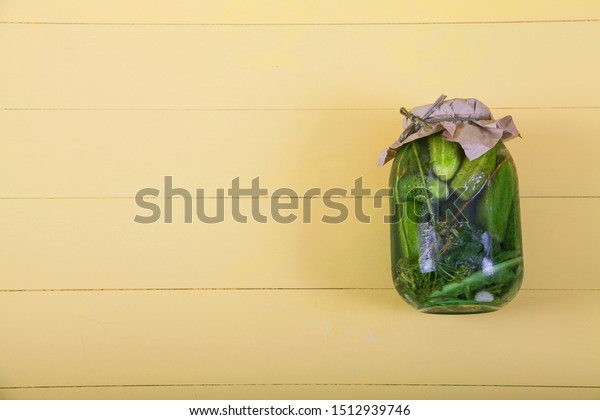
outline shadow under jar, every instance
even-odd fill
[[[520,287],[523,276],[523,263],[518,183],[516,168],[510,154],[501,140],[496,146],[474,160],[469,160],[458,143],[445,140],[440,132],[405,144],[397,149],[390,175],[392,224],[391,229],[391,254],[392,272],[395,289],[409,303],[424,313],[447,314],[463,314],[495,311],[513,299]]]

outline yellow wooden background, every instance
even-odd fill
[[[469,1],[317,0],[157,1],[0,0],[0,398],[600,398],[600,290],[597,265],[600,248],[600,178],[596,170],[600,152],[600,60],[596,51],[600,35],[600,4],[596,1]],[[441,92],[451,97],[478,97],[498,116],[512,114],[524,137],[508,143],[520,170],[526,271],[523,288],[514,302],[497,313],[457,317],[422,315],[405,304],[391,287],[387,226],[379,222],[384,210],[370,210],[375,222],[366,225],[351,219],[341,225],[256,223],[190,224],[136,224],[134,194],[142,187],[162,188],[163,176],[172,175],[177,186],[214,192],[239,175],[244,187],[257,175],[266,188],[349,188],[359,175],[370,188],[386,187],[389,168],[376,168],[376,157],[401,131],[398,109],[432,102]],[[315,199],[313,213],[317,218],[328,211]]]

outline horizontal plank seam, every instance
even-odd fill
[[[37,108],[27,107],[1,107],[0,111],[55,111],[72,112],[70,111],[119,112],[144,111],[149,112],[353,112],[376,111],[399,112],[399,108],[99,108],[41,107]],[[519,107],[492,107],[489,109],[496,110],[566,110],[570,109],[574,110],[587,109],[600,109],[600,106],[523,106]]]
[[[549,388],[572,389],[600,389],[600,385],[549,385],[527,384],[466,384],[424,383],[199,383],[195,384],[105,384],[83,385],[43,385],[21,386],[1,386],[0,390],[35,389],[59,389],[82,388],[122,388],[145,387],[249,387],[281,387],[288,386],[309,387],[313,386],[318,387],[335,386],[340,387],[373,386],[408,387],[488,387],[511,388]]]
[[[29,293],[52,292],[133,292],[156,291],[390,291],[395,289],[392,287],[236,287],[200,287],[196,288],[186,287],[180,288],[56,288],[34,289],[0,289],[0,293]],[[541,291],[574,292],[595,292],[600,291],[598,288],[521,288],[520,291]]]
[[[431,21],[409,22],[287,22],[212,22],[115,22],[51,21],[0,21],[1,25],[57,25],[80,26],[183,26],[216,27],[223,26],[228,27],[232,26],[247,27],[286,27],[309,26],[330,26],[334,27],[355,26],[407,26],[430,25],[480,25],[491,24],[495,25],[500,24],[547,24],[570,23],[593,23],[600,22],[600,19],[592,18],[584,19],[555,19],[533,20],[492,20],[470,21]]]
[[[45,197],[41,196],[39,197],[0,197],[0,200],[134,200],[136,196],[81,196]],[[600,195],[580,195],[576,196],[560,195],[555,196],[551,195],[539,196],[520,196],[521,199],[599,199]],[[183,196],[164,197],[166,196],[145,196],[144,200],[161,200],[167,198],[173,200],[182,200]],[[335,199],[342,200],[349,200],[358,198],[369,199],[376,198],[370,194],[358,197],[350,196],[334,196]],[[257,197],[247,196],[234,197],[245,200],[256,198],[267,200],[275,199],[277,197],[267,196],[259,196]],[[323,195],[298,196],[297,199],[318,199],[323,197]],[[201,199],[214,199],[223,198],[229,200],[233,198],[229,196],[220,197],[212,196],[206,196]],[[194,200],[200,198],[195,196],[190,197]],[[329,187],[321,187],[326,190]],[[273,187],[276,189],[279,187]],[[287,198],[287,196],[282,197]]]

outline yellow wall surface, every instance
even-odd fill
[[[600,61],[594,49],[600,37],[600,4],[596,1],[478,1],[318,0],[157,1],[0,0],[0,399],[93,398],[253,399],[258,398],[489,398],[600,398],[600,290],[596,268],[600,245],[600,176],[595,169],[600,151]],[[309,188],[350,188],[359,176],[370,189],[386,188],[389,167],[376,168],[377,154],[395,140],[402,129],[398,108],[430,103],[443,93],[451,97],[477,97],[491,107],[496,117],[511,114],[524,137],[507,143],[519,169],[526,272],[522,290],[512,303],[496,313],[457,317],[423,315],[403,302],[391,286],[388,228],[381,220],[385,211],[364,200],[373,222],[322,223],[321,216],[333,213],[318,197],[311,199],[313,221],[236,223],[229,213],[224,224],[183,223],[183,199],[173,199],[175,223],[138,224],[132,219],[141,212],[133,198],[142,187],[163,188],[164,177],[170,175],[176,187],[204,188],[212,210],[218,188],[228,188],[237,176],[244,188],[257,176],[264,188],[289,187],[303,195]],[[270,216],[271,199],[258,200],[262,212]],[[241,199],[242,212],[251,213],[252,199]],[[341,198],[353,211],[354,200]]]

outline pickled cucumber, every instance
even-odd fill
[[[400,248],[402,256],[407,260],[412,261],[418,260],[420,252],[420,247],[419,222],[423,213],[423,207],[421,203],[414,201],[408,201],[402,205],[401,213],[398,225],[397,226],[400,237]]]
[[[465,201],[471,200],[481,189],[495,168],[496,164],[496,154],[500,146],[496,146],[479,157],[473,160],[463,159],[463,160],[456,174],[450,183],[451,188],[456,191],[460,198]]]
[[[478,200],[476,210],[476,223],[498,241],[503,242],[505,237],[515,194],[516,184],[516,171],[511,158],[499,163],[500,166],[493,177],[489,180],[482,193],[482,197]]]
[[[461,146],[457,143],[445,140],[441,133],[436,133],[428,137],[428,143],[431,162],[433,172],[442,180],[447,181],[453,178],[459,167],[462,159],[462,151]]]
[[[522,236],[521,227],[520,204],[519,199],[513,199],[512,207],[508,219],[506,232],[504,241],[502,245],[505,250],[516,250],[520,252],[522,249]],[[518,187],[516,177],[515,179],[515,184],[517,188],[515,192],[515,197],[518,197]]]
[[[408,200],[415,200],[421,202],[425,202],[429,191],[430,196],[437,200],[443,200],[447,198],[449,194],[449,189],[446,183],[434,177],[427,175],[424,177],[425,181],[425,186],[423,183],[423,179],[419,173],[411,173],[398,179],[397,190],[397,197],[400,202],[404,202]]]

